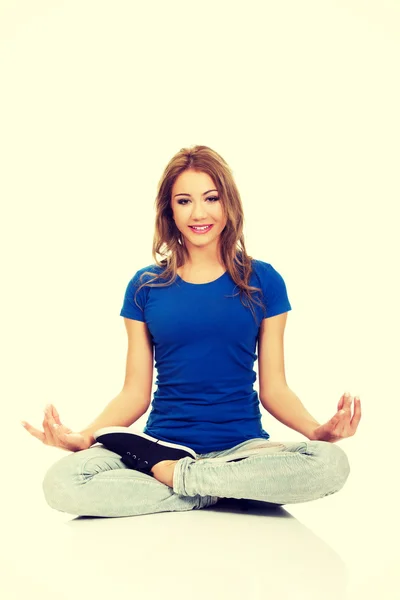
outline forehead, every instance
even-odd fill
[[[216,187],[211,177],[206,173],[198,171],[188,170],[180,174],[176,179],[173,185],[172,190],[173,193],[185,192],[198,191],[200,194],[209,189]]]

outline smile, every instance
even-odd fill
[[[213,226],[214,225],[209,225],[200,227],[194,226],[189,226],[192,230],[194,232],[198,234],[203,234],[209,231],[210,231]]]

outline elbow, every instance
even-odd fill
[[[266,390],[260,390],[259,399],[264,408],[269,411],[270,407],[274,405],[282,396],[286,394],[290,390],[286,384],[282,384],[271,389]]]

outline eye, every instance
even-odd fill
[[[219,200],[219,197],[208,197],[207,200],[212,200],[213,202],[211,203],[213,203]],[[182,203],[186,203],[190,200],[177,200],[178,204],[184,205],[186,205]]]

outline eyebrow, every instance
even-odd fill
[[[173,197],[181,196],[182,195],[187,196],[191,196],[190,194],[184,193],[179,193],[181,194],[177,194]],[[206,191],[203,195],[202,193],[203,196],[210,192],[215,191],[217,192],[219,190],[214,189]]]

